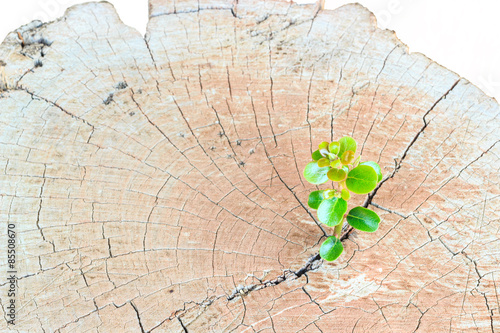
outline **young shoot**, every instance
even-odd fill
[[[361,162],[361,156],[356,157],[357,142],[352,138],[346,135],[338,141],[320,143],[317,150],[312,153],[313,161],[307,164],[304,170],[304,177],[309,183],[317,185],[332,181],[334,185],[330,188],[324,190],[314,191],[309,194],[308,204],[310,208],[317,210],[318,220],[327,226],[334,228],[333,235],[327,238],[322,244],[319,251],[321,258],[330,261],[336,260],[344,250],[339,236],[345,221],[354,228],[362,231],[373,232],[377,230],[380,220],[379,216],[372,210],[359,206],[348,210],[348,202],[351,197],[351,193],[358,194],[366,194],[372,191],[382,179],[381,167],[373,161]]]

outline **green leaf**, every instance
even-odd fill
[[[341,157],[341,163],[344,165],[350,164],[354,159],[354,155],[355,155],[353,151],[348,150],[344,152]]]
[[[338,153],[340,145],[339,146],[339,142],[331,142],[329,146],[329,149],[330,153],[337,155],[336,154]]]
[[[330,236],[323,242],[321,246],[319,252],[322,259],[329,261],[333,261],[337,259],[342,253],[343,251],[343,246],[340,240],[334,236]]]
[[[348,173],[346,180],[346,187],[352,192],[359,194],[365,194],[370,192],[376,187],[377,183],[378,177],[375,171],[371,166],[365,165],[359,165]]]
[[[321,158],[321,159],[317,161],[318,166],[321,167],[326,167],[330,166],[330,160],[327,158]]]
[[[306,180],[311,183],[314,184],[322,184],[328,181],[327,173],[330,168],[329,167],[319,168],[316,162],[309,162],[311,163],[307,164],[305,168],[303,173]]]
[[[332,168],[332,169],[328,171],[327,175],[328,177],[331,181],[335,181],[337,182],[342,180],[345,179],[345,178],[347,174],[343,169]]]
[[[329,153],[327,155],[330,160],[332,161],[336,159],[338,159],[338,158],[335,154]]]
[[[336,168],[341,162],[340,163],[340,159],[336,158],[338,159],[336,159],[332,161],[331,161],[330,165],[332,168]]]
[[[350,210],[346,218],[348,223],[354,228],[362,231],[369,232],[373,232],[377,230],[380,222],[380,217],[373,211],[369,209],[360,206],[354,208]]]
[[[330,190],[325,190],[323,194],[325,200],[326,199],[330,199],[334,197],[335,195],[336,197],[336,191],[333,189],[328,189]]]
[[[327,157],[329,153],[327,149],[319,149],[320,154],[324,157]]]
[[[331,227],[343,222],[343,217],[347,210],[347,203],[344,199],[335,197],[331,199],[326,199],[322,201],[318,208],[317,214],[320,221],[330,227]]]
[[[313,152],[312,154],[312,158],[315,162],[316,161],[320,159],[323,158],[323,157],[319,151],[320,150],[317,150]]]
[[[328,150],[329,144],[328,142],[324,141],[325,142],[321,142],[318,147],[319,147],[319,150],[323,150],[322,149]]]
[[[346,136],[339,140],[339,151],[337,155],[340,156],[342,156],[344,152],[349,150],[353,152],[354,154],[356,151],[357,145],[355,140],[352,137]]]
[[[378,177],[378,181],[376,182],[380,182],[382,179],[383,178],[380,166],[375,162],[371,161],[366,161],[368,162],[363,162],[359,164],[362,165],[368,165],[372,167],[375,171]]]
[[[318,209],[318,208],[320,204],[324,199],[323,191],[314,191],[309,194],[308,203],[309,207],[313,209]]]
[[[348,190],[344,189],[342,189],[341,194],[342,199],[345,199],[343,200],[348,201],[350,198],[350,192]]]

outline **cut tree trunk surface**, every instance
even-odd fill
[[[71,7],[61,19],[45,24],[33,22],[10,33],[0,47],[0,112],[1,216],[3,230],[13,223],[17,231],[17,315],[15,327],[2,320],[0,331],[41,332],[488,332],[500,330],[499,155],[499,104],[463,78],[420,54],[410,52],[392,31],[377,29],[375,17],[358,3],[332,10],[321,10],[319,6],[270,1],[185,0],[181,1],[150,0],[150,18],[145,37],[122,23],[109,2],[91,3]],[[307,205],[308,192],[316,188],[303,180],[302,171],[319,142],[337,139],[346,135],[356,138],[364,160],[375,160],[381,165],[385,178],[375,192],[352,199],[375,210],[382,218],[379,230],[373,234],[343,230],[344,254],[332,264],[317,258],[320,242],[333,230],[321,225]],[[1,253],[2,307],[7,314],[7,246]],[[8,244],[4,231],[0,243]]]

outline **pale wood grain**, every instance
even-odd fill
[[[359,4],[348,5],[335,10],[321,10],[319,5],[300,5],[276,1],[180,1],[150,0],[150,19],[145,37],[122,23],[110,3],[91,3],[70,8],[62,18],[44,25],[34,23],[12,32],[0,46],[0,145],[2,221],[16,223],[18,230],[19,311],[16,329],[21,332],[411,332],[489,332],[500,329],[499,273],[499,105],[466,80],[422,55],[409,52],[392,31],[377,29],[375,17]],[[314,188],[302,178],[302,171],[317,143],[351,134],[357,141],[365,159],[378,161],[387,179],[365,202],[382,217],[381,228],[374,234],[352,232],[344,236],[345,253],[334,264],[315,260],[319,245],[329,228],[320,226],[307,206],[307,194]],[[368,197],[360,196],[352,200],[361,205]]]

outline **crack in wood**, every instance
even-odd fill
[[[0,159],[3,183],[1,196],[9,220],[29,219],[22,231],[23,270],[18,279],[24,309],[21,330],[77,331],[82,327],[103,331],[126,327],[138,331],[269,331],[328,332],[341,326],[348,331],[428,330],[431,322],[440,330],[496,330],[499,298],[495,278],[498,243],[494,207],[499,197],[496,186],[498,107],[470,84],[421,55],[410,54],[392,33],[375,28],[373,16],[357,4],[323,12],[320,4],[303,6],[277,2],[258,7],[252,2],[165,3],[152,0],[148,32],[144,37],[121,24],[109,4],[89,4],[69,10],[64,18],[46,25],[52,46],[40,50],[40,62],[10,36],[0,48],[2,127]],[[387,221],[376,238],[351,237],[353,230],[346,223],[340,239],[353,241],[342,265],[326,266],[315,249],[327,233],[303,202],[305,191],[299,160],[309,157],[315,135],[333,136],[336,129],[363,137],[362,152],[385,166],[399,154],[391,171],[361,205],[381,209]],[[408,168],[426,175],[388,190],[378,190],[398,180],[397,173]],[[427,154],[440,156],[438,163],[422,162],[421,140],[433,144]],[[63,304],[57,316],[41,316],[51,305]],[[53,101],[48,88],[71,97]],[[415,185],[394,209],[406,185]],[[381,146],[381,152],[371,150],[372,144]],[[64,41],[57,35],[64,28]]]

